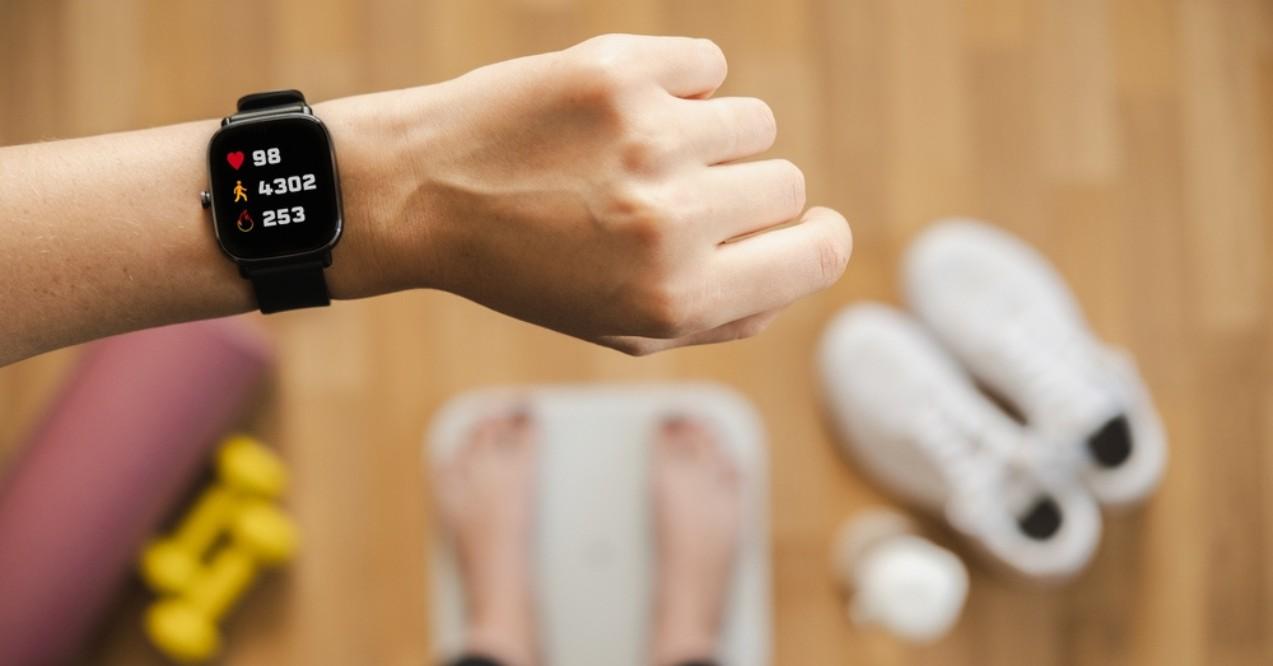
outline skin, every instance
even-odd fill
[[[537,664],[539,649],[530,571],[537,469],[537,445],[534,425],[523,413],[491,417],[478,424],[455,456],[434,471],[433,486],[442,520],[453,539],[460,574],[465,589],[468,630],[466,651],[493,657],[510,666]]]
[[[722,51],[709,40],[608,34],[560,51],[493,64],[441,84],[327,101],[313,107],[330,129],[340,165],[347,227],[326,276],[333,298],[349,300],[410,288],[443,289],[518,318],[634,355],[755,335],[791,302],[833,284],[842,274],[852,250],[851,231],[842,216],[826,208],[805,209],[804,174],[786,159],[745,161],[771,147],[776,134],[775,118],[766,103],[754,98],[712,98],[728,69]],[[198,205],[198,193],[207,186],[206,146],[218,123],[210,120],[139,131],[0,149],[0,243],[8,264],[0,295],[0,364],[99,337],[146,327],[244,312],[256,308],[250,287],[215,244],[209,213]]]
[[[466,596],[468,634],[466,652],[491,657],[511,666],[526,666],[542,663],[531,574],[538,447],[535,424],[523,411],[489,417],[477,425],[454,457],[435,470],[434,486],[441,520],[452,536]],[[705,425],[684,418],[668,420],[651,443],[651,496],[657,557],[649,659],[655,666],[668,666],[712,659],[718,648],[725,600],[737,550],[741,520],[741,482],[736,468]]]
[[[679,418],[667,421],[653,444],[651,481],[658,563],[651,656],[654,664],[668,666],[712,659],[720,639],[725,601],[732,575],[742,522],[741,479],[732,459],[726,454],[710,429],[700,422]]]

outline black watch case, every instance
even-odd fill
[[[263,113],[228,119],[209,141],[208,152],[210,191],[204,202],[211,208],[216,238],[221,249],[245,271],[253,267],[277,265],[321,258],[324,266],[330,264],[330,251],[340,239],[343,223],[339,176],[330,134],[324,124],[310,113],[294,111],[275,114]]]

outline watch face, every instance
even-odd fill
[[[223,126],[212,138],[209,148],[213,211],[217,237],[223,249],[235,259],[255,260],[277,258],[317,251],[333,244],[339,236],[342,223],[337,179],[330,138],[324,126],[313,116],[290,116],[281,118],[246,121]]]

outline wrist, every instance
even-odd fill
[[[414,192],[412,156],[418,154],[419,132],[415,129],[421,109],[412,105],[417,95],[407,96],[408,91],[392,91],[327,101],[314,106],[315,113],[328,127],[337,157],[341,183],[344,224],[341,240],[333,251],[332,266],[326,271],[329,290],[333,299],[354,299],[413,288],[434,286],[432,281],[418,266],[431,255],[422,245],[414,220],[407,215],[408,204],[418,208]]]

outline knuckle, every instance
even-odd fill
[[[624,70],[615,60],[607,58],[592,58],[577,64],[576,75],[583,93],[582,98],[592,104],[610,107],[617,101],[627,83]]]
[[[645,222],[656,221],[658,205],[649,189],[628,183],[616,183],[604,189],[603,200],[604,218],[616,223],[637,225]]]
[[[613,103],[628,85],[631,69],[627,64],[626,54],[622,49],[605,42],[599,42],[590,48],[580,49],[571,60],[570,73],[580,93],[581,99],[594,104]],[[593,38],[600,41],[604,38]]]
[[[625,49],[631,40],[629,35],[618,33],[604,33],[585,40],[579,44],[579,47],[585,50],[614,51]]]
[[[820,282],[824,286],[835,283],[843,273],[848,264],[850,253],[847,247],[838,242],[832,237],[819,240],[816,248]]]
[[[626,84],[624,71],[616,62],[605,57],[587,56],[574,60],[570,66],[570,80],[573,86],[572,90],[574,101],[584,107],[595,107],[613,110],[617,107],[617,102]]]
[[[650,188],[629,185],[611,187],[605,196],[602,220],[613,230],[623,235],[633,248],[645,256],[658,257],[669,241],[669,217],[664,211],[665,207]]]
[[[779,167],[783,175],[785,186],[783,191],[785,196],[786,209],[790,216],[794,217],[804,210],[807,200],[807,184],[805,174],[795,163],[789,160],[784,159],[779,161]]]
[[[736,339],[744,339],[753,337],[759,335],[768,329],[774,318],[771,316],[764,316],[762,317],[756,317],[740,322],[735,332]]]
[[[647,194],[646,190],[626,183],[614,183],[605,188],[603,198],[605,215],[610,218],[627,219],[646,216],[653,206],[652,198]]]
[[[722,157],[728,158],[739,156],[740,146],[744,144],[744,140],[748,131],[746,122],[740,119],[736,110],[724,106],[714,107],[712,120],[723,143],[719,148]]]
[[[629,356],[636,357],[641,357],[649,355],[659,350],[653,343],[636,338],[621,337],[608,340],[605,344],[614,350]]]
[[[642,315],[643,324],[641,336],[662,339],[670,339],[682,337],[692,331],[694,327],[690,310],[687,306],[687,301],[676,289],[665,283],[646,290],[637,309]]]
[[[758,98],[751,98],[750,109],[746,112],[749,116],[746,121],[762,139],[762,143],[767,147],[772,146],[777,136],[777,123],[775,115],[768,103]]]
[[[639,256],[643,257],[652,268],[658,268],[665,250],[670,242],[667,225],[663,218],[648,214],[634,217],[628,220],[625,231],[629,243]]]
[[[657,171],[666,164],[675,150],[670,140],[660,133],[633,128],[621,142],[619,154],[622,165],[629,173],[646,174]]]
[[[722,48],[714,41],[708,38],[699,38],[705,54],[705,64],[713,69],[716,79],[720,81],[724,80],[728,72],[728,62],[725,54]]]

